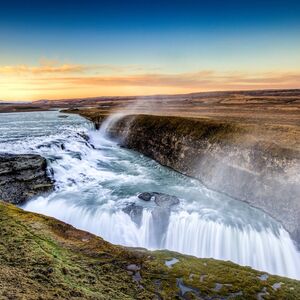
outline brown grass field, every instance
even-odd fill
[[[97,115],[106,115],[116,112],[124,112],[135,114],[149,114],[169,116],[178,116],[196,119],[207,119],[214,122],[224,122],[235,123],[248,128],[249,138],[269,140],[283,147],[300,151],[300,89],[292,90],[272,90],[248,91],[211,92],[175,95],[136,96],[130,97],[100,97],[80,99],[42,100],[29,103],[0,103],[0,112],[17,112],[36,111],[56,109],[67,109],[74,112],[79,108],[86,118],[90,116],[94,118]]]

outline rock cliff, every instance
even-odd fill
[[[235,123],[216,120],[147,115],[128,115],[115,120],[108,129],[108,134],[123,146],[137,151],[152,158],[160,163],[186,175],[196,178],[203,182],[207,187],[248,203],[253,206],[263,210],[279,221],[288,230],[295,241],[300,242],[300,185],[299,170],[300,166],[299,133],[287,126],[270,126]],[[93,117],[88,110],[79,112],[82,116],[88,115],[89,119],[93,121]],[[99,125],[99,115],[96,121]]]
[[[47,173],[47,164],[45,159],[38,155],[24,154],[26,155],[4,154],[0,154],[0,199],[4,200],[4,201],[16,204],[20,204],[29,198],[52,190],[53,188],[53,184]]]

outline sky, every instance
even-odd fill
[[[0,100],[11,101],[134,95],[169,94],[221,90],[240,90],[286,88],[300,88],[300,1],[256,0],[249,1],[217,0],[206,1],[198,0],[148,1],[144,0],[68,1],[17,1],[1,1],[0,18]]]

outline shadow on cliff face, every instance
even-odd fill
[[[289,231],[294,240],[300,243],[300,159],[299,152],[291,147],[284,148],[284,141],[290,138],[289,128],[254,126],[250,127],[218,121],[209,121],[201,119],[197,121],[187,118],[150,116],[159,114],[161,101],[145,101],[142,97],[107,118],[100,129],[109,133],[123,146],[136,150],[175,170],[198,179],[211,189],[216,190],[261,209],[275,218]],[[143,118],[135,117],[141,113],[150,115]]]

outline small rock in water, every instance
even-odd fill
[[[180,203],[179,199],[175,196],[173,196],[165,194],[159,194],[155,195],[155,200],[154,200],[157,205],[161,207],[170,207],[174,205],[176,205]]]
[[[145,201],[150,201],[152,197],[152,194],[154,193],[144,192],[139,194],[138,193],[138,198]]]
[[[138,196],[138,198],[145,201],[149,201],[154,200],[154,201],[158,206],[166,208],[170,208],[171,206],[176,205],[180,203],[180,200],[175,196],[162,193],[154,192],[143,192],[145,193],[140,193]]]

